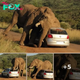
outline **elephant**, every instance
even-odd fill
[[[37,8],[38,7],[33,6],[35,5],[27,4],[28,5],[23,5],[19,7],[23,9],[24,10],[15,10],[13,14],[11,22],[7,29],[3,32],[4,35],[8,35],[7,34],[14,25],[17,24],[18,28],[22,27],[23,29],[24,27],[24,26],[26,23],[29,16],[33,11],[33,10]],[[26,37],[27,37],[26,40],[25,44],[26,43],[30,42],[29,41],[29,32]],[[21,41],[20,44],[21,46]]]
[[[34,59],[31,63],[29,67],[29,76],[31,76],[31,70],[34,66],[36,70],[36,73],[32,75],[35,76],[32,78],[36,78],[37,75],[40,70],[51,70],[52,68],[52,63],[50,61],[46,60],[44,62],[38,59]],[[34,72],[35,72],[35,71],[34,70]]]
[[[14,58],[12,61],[13,67],[13,71],[17,69],[19,70],[19,75],[23,76],[23,73],[25,69],[25,62],[23,58]]]
[[[64,55],[57,54],[59,55],[54,55],[54,69],[55,79],[57,77],[58,80],[62,80],[60,79],[66,80],[68,78],[68,74],[69,74],[71,68],[76,68],[77,66],[77,62],[74,57],[70,54],[62,54]],[[66,65],[68,67],[65,69],[62,67],[64,66]],[[57,73],[58,70],[61,71]],[[57,76],[56,77],[56,75],[57,75]],[[63,75],[64,75],[64,76],[63,77]]]
[[[29,35],[30,28],[31,29],[33,29],[35,27],[41,26],[43,30],[41,35],[40,38],[39,42],[38,47],[41,47],[43,39],[44,39],[49,29],[49,28],[54,27],[60,27],[60,23],[58,19],[57,19],[52,11],[49,7],[36,7],[32,5],[25,5],[20,8],[22,8],[24,9],[20,11],[18,10],[17,10],[14,12],[12,21],[10,25],[6,30],[4,33],[6,34],[16,23],[18,26],[19,27],[23,27],[23,31],[22,36],[20,40],[20,45],[24,45],[24,42],[27,35]]]

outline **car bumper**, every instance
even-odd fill
[[[47,45],[50,46],[69,46],[69,41],[51,41],[47,40]]]
[[[43,78],[53,78],[53,76],[49,75],[51,76],[48,76],[44,75]]]
[[[19,74],[9,74],[9,77],[19,77]]]
[[[72,80],[80,80],[80,76],[76,76],[78,75],[74,76],[69,76],[69,79]]]

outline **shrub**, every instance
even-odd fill
[[[71,28],[71,25],[69,23],[65,22],[61,22],[60,24],[62,28],[67,29]]]

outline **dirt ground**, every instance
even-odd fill
[[[26,52],[31,53],[65,53],[63,52],[68,53],[68,52],[71,53],[76,53],[74,52],[80,53],[80,45],[76,44],[70,43],[70,46],[66,48],[58,47],[44,47],[38,48],[26,46],[21,46],[22,50],[24,47],[26,50]],[[21,35],[23,34],[12,32],[10,31],[6,37],[7,38],[14,41],[20,41]],[[3,31],[3,29],[0,29],[0,33],[4,32]]]

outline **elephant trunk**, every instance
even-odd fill
[[[66,80],[66,79],[68,76],[70,69],[67,69],[66,73],[64,77],[64,80]]]
[[[29,68],[29,77],[31,77],[31,68]]]

